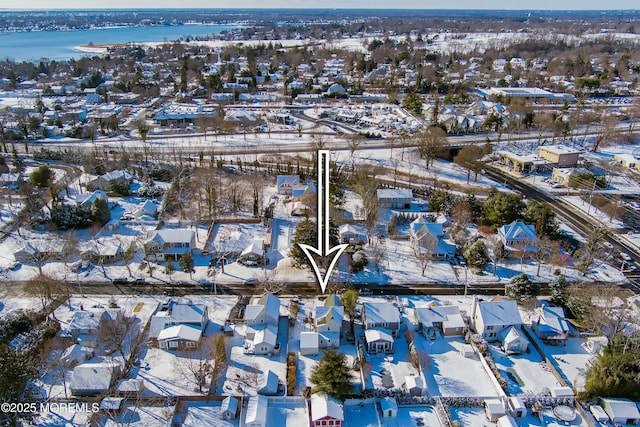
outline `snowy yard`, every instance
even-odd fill
[[[499,395],[499,391],[495,388],[476,354],[473,358],[464,357],[460,352],[465,342],[461,337],[446,337],[429,340],[424,339],[420,334],[416,336],[416,347],[424,349],[431,358],[431,367],[423,367],[429,395],[434,396],[460,397],[469,396],[478,396],[487,397]]]
[[[417,427],[422,426],[437,427],[441,426],[438,416],[437,416],[435,408],[430,406],[400,406],[398,409],[398,414],[394,424],[394,419],[386,419],[382,426],[389,427]]]
[[[550,389],[560,385],[545,363],[532,345],[529,345],[529,352],[521,355],[507,355],[495,346],[491,345],[490,350],[495,363],[502,375],[508,381],[508,386],[506,392],[510,395],[538,395],[546,388]]]
[[[302,399],[284,401],[283,399],[273,398],[269,398],[269,403],[267,413],[267,425],[287,427],[299,427],[308,425],[309,421],[309,415],[307,409],[306,402]]]
[[[377,406],[374,400],[361,401],[359,400],[346,400],[344,406],[344,420],[343,427],[380,427],[380,418]]]
[[[570,337],[566,342],[566,346],[561,345],[557,346],[549,345],[545,344],[540,340],[531,332],[533,338],[540,346],[548,358],[553,361],[556,368],[562,375],[569,386],[579,389],[584,387],[584,375],[592,360],[595,356],[584,348],[585,340],[577,337]]]
[[[184,405],[184,408],[180,417],[182,421],[182,427],[207,427],[211,426],[220,427],[237,427],[241,424],[239,419],[233,420],[221,420],[221,401],[206,401],[202,402],[196,401],[183,401]]]

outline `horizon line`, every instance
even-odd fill
[[[622,12],[635,11],[640,12],[640,8],[602,9],[567,9],[535,8],[476,8],[472,9],[466,8],[437,8],[433,7],[423,8],[410,7],[382,8],[352,7],[242,7],[183,7],[179,8],[167,7],[146,7],[124,8],[120,7],[110,8],[82,8],[52,7],[50,8],[0,8],[0,12],[12,12],[23,11],[27,12],[66,11],[124,11],[147,10],[170,10],[174,11],[197,10],[303,10],[307,11],[316,10],[320,11],[335,10],[358,10],[381,11],[413,11],[411,10],[424,11],[434,10],[441,11],[508,11],[553,12],[614,12],[618,11]]]

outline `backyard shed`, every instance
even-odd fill
[[[405,386],[407,390],[411,396],[422,396],[425,389],[424,384],[420,376],[405,376]]]
[[[485,415],[490,422],[497,422],[500,417],[506,415],[506,411],[503,402],[499,399],[486,399],[484,402]]]
[[[640,422],[640,412],[635,402],[628,399],[618,398],[601,398],[601,406],[607,414],[611,422],[612,423],[618,425],[638,425]]]

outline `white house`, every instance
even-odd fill
[[[499,427],[519,427],[518,424],[514,418],[514,417],[509,414],[499,417],[496,426]]]
[[[499,340],[501,343],[503,351],[508,354],[521,354],[526,351],[528,346],[528,341],[520,333],[514,326],[510,326],[510,327],[502,331],[499,335]]]
[[[507,414],[504,403],[501,399],[486,399],[484,402],[484,406],[485,414],[487,418],[490,422],[496,422],[501,417]]]
[[[147,252],[155,259],[159,259],[171,257],[176,260],[186,253],[191,253],[196,246],[195,239],[195,231],[187,229],[165,229],[161,230],[157,230],[145,244]]]
[[[527,416],[527,409],[523,401],[520,397],[516,396],[511,396],[507,402],[507,408],[511,416],[515,418],[522,418]]]
[[[523,323],[516,302],[512,300],[506,300],[482,301],[474,297],[470,316],[473,330],[477,333],[482,335],[483,338],[488,341],[496,341],[499,333],[511,326],[515,326],[519,327]]]
[[[248,326],[271,324],[272,325],[277,326],[280,312],[280,301],[276,296],[271,293],[267,293],[262,296],[259,299],[256,303],[248,305],[245,310],[245,321]]]
[[[267,427],[268,425],[267,415],[268,411],[268,397],[261,395],[257,395],[248,397],[246,412],[245,413],[245,427]]]
[[[620,163],[624,168],[633,169],[640,169],[640,160],[633,155],[624,153],[624,154],[614,154],[614,160]]]
[[[393,337],[397,337],[399,332],[400,324],[400,312],[394,305],[387,303],[378,303],[365,302],[362,310],[363,322],[365,329],[380,328],[388,329],[391,333]]]
[[[412,190],[408,189],[377,189],[377,197],[380,204],[383,207],[395,209],[406,209],[410,208],[411,202],[413,198]]]
[[[249,245],[243,250],[238,258],[238,262],[244,265],[251,266],[256,266],[263,265],[265,261],[264,241],[259,239],[254,239],[250,245]]]
[[[640,425],[640,412],[636,403],[628,399],[618,398],[601,398],[601,405],[602,407],[609,417],[611,423],[618,425]]]
[[[203,334],[203,330],[201,327],[184,324],[170,326],[160,331],[157,337],[158,347],[164,350],[191,350],[199,347],[200,341]]]
[[[133,176],[129,172],[121,170],[115,170],[100,176],[92,180],[87,183],[87,189],[92,190],[97,190],[110,191],[112,183],[116,184],[131,183],[133,180]]]
[[[92,205],[96,200],[101,199],[108,203],[108,198],[106,192],[102,190],[96,190],[89,194],[77,194],[75,198],[76,205],[82,208],[87,210],[91,209]]]
[[[367,241],[367,233],[364,227],[358,225],[350,224],[344,224],[340,226],[338,231],[340,240],[343,243],[355,244],[359,242],[366,243]]]
[[[260,355],[272,355],[275,353],[277,345],[277,335],[278,327],[268,324],[254,330],[252,341],[247,343],[247,352]]]
[[[365,330],[365,340],[368,352],[373,354],[382,353],[394,353],[394,338],[388,329],[382,328],[374,328]]]
[[[498,231],[498,237],[508,251],[518,251],[523,250],[527,252],[535,252],[538,239],[536,235],[535,227],[524,223],[520,221],[515,221],[510,224],[503,225]]]
[[[140,205],[139,205],[133,213],[135,218],[140,218],[144,216],[155,217],[157,213],[157,208],[158,208],[157,204],[150,200],[147,200]]]

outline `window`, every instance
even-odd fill
[[[171,341],[168,343],[168,347],[171,348],[178,348],[178,342],[176,341]]]
[[[191,341],[187,341],[189,342],[186,342],[186,346],[189,348],[194,348],[196,347],[196,343]]]
[[[491,326],[487,326],[487,330],[493,330],[494,327],[490,325]]]

